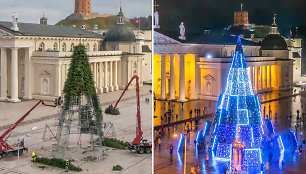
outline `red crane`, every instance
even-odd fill
[[[128,89],[134,79],[136,80],[136,88],[137,106],[137,112],[136,116],[137,120],[136,131],[136,136],[133,141],[133,142],[128,144],[129,149],[131,150],[135,150],[139,153],[145,153],[143,152],[150,153],[152,152],[151,147],[152,149],[152,143],[148,143],[147,140],[143,140],[143,136],[142,138],[143,133],[141,127],[140,107],[140,103],[139,88],[139,77],[136,75],[134,75],[129,82],[125,88],[123,92],[118,100],[115,105],[114,108],[115,109],[123,96]]]
[[[141,129],[141,125],[140,108],[140,104],[139,87],[139,77],[136,75],[134,75],[129,82],[125,88],[123,92],[120,97],[116,103],[114,107],[115,110],[117,106],[123,96],[128,89],[128,88],[131,84],[134,79],[136,79],[136,89],[137,105],[137,112],[136,116],[137,118],[138,126],[136,126],[136,136],[132,143],[133,145],[137,145],[141,143],[140,142],[142,138],[143,133]]]
[[[15,152],[19,149],[15,149],[10,146],[5,140],[8,139],[11,134],[10,134],[25,118],[41,103],[45,106],[52,107],[56,107],[56,105],[51,105],[45,104],[45,102],[41,100],[36,104],[24,115],[18,120],[6,131],[0,136],[0,158],[5,154],[7,154],[11,152]],[[22,140],[22,145],[19,150],[26,150],[26,148],[24,146],[24,140]]]

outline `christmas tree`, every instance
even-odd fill
[[[261,165],[261,152],[260,148],[263,137],[263,124],[261,116],[261,105],[257,95],[253,91],[242,47],[240,36],[238,38],[235,53],[233,57],[232,62],[227,79],[226,87],[224,92],[220,94],[215,117],[212,144],[213,155],[218,159],[228,160],[232,160],[233,150],[243,149],[244,153],[244,162],[250,165]]]
[[[68,76],[64,86],[65,100],[64,107],[65,105],[65,110],[68,110],[70,105],[71,97],[89,96],[92,100],[94,109],[95,110],[96,126],[101,129],[102,113],[101,107],[100,106],[99,99],[97,95],[94,83],[92,72],[90,68],[88,55],[86,54],[86,50],[85,46],[80,44],[81,45],[76,46],[74,49],[70,66],[68,73]]]

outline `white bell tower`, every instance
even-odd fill
[[[18,19],[17,14],[15,11],[13,17],[12,15],[13,21],[12,22],[13,26],[10,28],[15,31],[19,31],[18,23]]]

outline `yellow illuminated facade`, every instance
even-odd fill
[[[223,89],[231,61],[231,58],[213,58],[197,57],[197,54],[154,54],[154,75],[153,79],[154,83],[154,95],[155,99],[168,100],[185,101],[197,99],[204,99],[216,101],[218,96]],[[277,60],[273,57],[259,57],[245,57],[248,65],[248,71],[250,75],[254,90],[257,93],[268,92],[274,90],[283,90],[292,88],[292,60]]]

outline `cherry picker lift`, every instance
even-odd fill
[[[45,102],[41,100],[36,104],[24,115],[18,120],[7,130],[0,136],[0,159],[7,155],[13,154],[17,154],[19,149],[19,152],[23,153],[23,151],[27,151],[28,149],[24,144],[24,139],[21,140],[19,146],[16,144],[12,145],[12,146],[7,143],[7,141],[10,136],[12,132],[27,116],[40,104],[50,107],[56,107],[56,105],[51,105],[45,104]]]
[[[136,152],[141,154],[145,152],[145,153],[149,153],[148,154],[152,152],[152,142],[148,142],[148,140],[142,138],[143,133],[141,127],[140,105],[139,86],[139,77],[136,75],[134,75],[131,79],[129,83],[128,83],[120,97],[116,103],[114,107],[115,110],[117,106],[123,96],[134,79],[136,80],[136,88],[137,106],[137,112],[136,116],[137,120],[136,129],[136,136],[133,141],[134,142],[129,142],[128,145],[129,150],[136,150]]]

